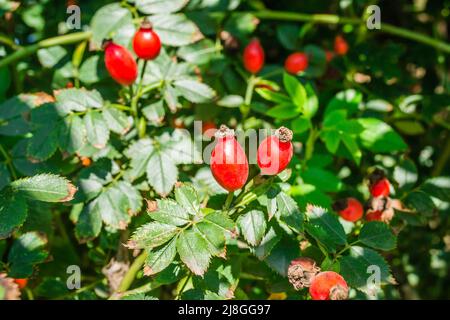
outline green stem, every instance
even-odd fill
[[[186,287],[190,280],[192,276],[192,273],[188,273],[190,274],[187,276],[185,281],[179,291],[177,295],[176,300],[179,300]]]
[[[1,34],[0,35],[0,43],[1,43],[10,47],[11,49],[16,50],[20,49],[22,47],[14,43],[14,41],[5,35]]]
[[[280,11],[262,10],[264,11],[249,12],[260,19],[273,20],[295,21],[306,22],[311,22],[319,24],[348,24],[359,25],[367,23],[363,19],[357,18],[348,18],[330,14],[308,14],[289,12]],[[381,28],[373,30],[375,31],[390,34],[396,36],[428,45],[444,52],[450,55],[450,44],[433,38],[415,31],[412,31],[405,29],[386,23],[381,23]]]
[[[253,94],[253,91],[255,83],[255,75],[252,74],[248,80],[247,87],[245,95],[244,103],[246,106],[250,106]]]
[[[117,291],[120,292],[124,292],[128,290],[135,278],[138,271],[140,270],[146,260],[147,254],[145,251],[139,255],[134,261],[125,275]]]
[[[3,145],[0,144],[0,152],[3,156],[5,158],[5,162],[9,169],[14,180],[18,179],[17,178],[17,175],[13,165],[12,164],[12,160],[8,153],[4,148]]]
[[[84,32],[78,32],[50,38],[42,40],[35,44],[30,45],[19,49],[13,53],[0,60],[0,68],[33,54],[38,50],[44,48],[50,47],[58,45],[64,45],[76,43],[87,40],[91,37],[92,33],[91,31],[86,31]]]
[[[445,146],[443,152],[440,153],[440,157],[437,160],[434,168],[432,172],[432,176],[435,177],[440,175],[445,167],[448,163],[448,160],[450,156],[450,139],[448,139],[448,134],[447,137],[447,141]]]
[[[137,288],[121,293],[120,296],[122,297],[135,294],[144,294],[155,289],[156,289],[162,285],[161,283],[155,282],[150,282],[146,284]],[[111,299],[115,299],[117,298],[117,294],[116,296],[112,296]]]
[[[231,204],[233,200],[234,192],[232,192],[232,191],[228,193],[223,209],[225,211],[229,209]]]

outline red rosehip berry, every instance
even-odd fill
[[[135,60],[133,56],[129,50],[122,46],[114,43],[111,41],[106,41],[104,45],[105,53],[105,62],[106,68],[113,79],[117,82],[123,85],[131,85],[136,79],[138,75],[137,65]]]
[[[155,59],[159,55],[161,48],[161,42],[159,36],[154,31],[150,22],[146,18],[141,25],[139,29],[135,34],[133,40],[133,49],[137,56],[142,59],[147,60]]]
[[[287,167],[293,156],[292,131],[284,127],[280,127],[275,133],[275,135],[269,136],[264,139],[259,146],[257,152],[257,163],[261,170],[261,174],[266,175],[275,175],[281,172]]]
[[[357,199],[353,198],[349,198],[345,199],[336,201],[333,205],[333,209],[345,220],[349,221],[354,222],[358,220],[363,216],[363,212],[364,210],[362,205]]]
[[[335,37],[334,46],[334,52],[338,55],[344,55],[348,53],[349,47],[347,41],[340,35],[339,35]]]
[[[390,186],[389,181],[385,178],[382,179],[376,182],[370,186],[370,191],[373,197],[378,197],[382,196],[385,197],[389,196],[390,190]]]
[[[371,221],[383,221],[383,212],[378,210],[374,210],[376,211],[369,211],[367,212],[365,217],[366,221],[370,222]]]
[[[27,285],[28,281],[28,279],[24,278],[22,279],[14,279],[14,282],[18,285],[20,289],[24,289]]]
[[[298,52],[290,54],[285,61],[285,62],[284,66],[286,71],[292,74],[297,74],[302,71],[306,70],[308,66],[308,57],[305,53],[299,52]]]
[[[334,53],[333,51],[327,50],[325,52],[326,62],[328,63],[333,59],[335,54]]]
[[[211,160],[210,165],[212,173],[217,182],[224,188],[230,192],[237,190],[242,188],[247,180],[249,171],[249,167],[247,158],[245,152],[234,136],[234,131],[229,129],[223,124],[215,134],[217,142],[211,154]]]
[[[313,300],[343,300],[348,298],[348,293],[349,289],[347,284],[343,277],[337,273],[332,271],[326,271],[320,273],[314,277],[309,288],[309,292]]]
[[[245,69],[251,73],[254,74],[258,73],[262,68],[264,64],[265,58],[265,54],[263,49],[258,39],[254,39],[245,47],[243,55],[243,61]]]
[[[202,125],[202,134],[206,137],[211,138],[214,136],[217,131],[217,129],[215,123],[211,121],[204,121]]]

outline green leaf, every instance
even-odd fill
[[[311,84],[309,82],[305,85],[305,89],[307,94],[307,100],[303,107],[303,112],[305,117],[309,119],[311,119],[317,112],[319,107],[319,103],[318,98]]]
[[[37,264],[42,263],[47,259],[49,253],[44,249],[48,242],[46,237],[35,232],[30,232],[22,235],[14,241],[8,256],[8,263],[10,267],[9,276],[16,278],[27,278],[32,275],[34,266]]]
[[[398,184],[400,188],[404,189],[408,189],[412,188],[417,181],[418,177],[418,172],[416,167],[413,161],[408,159],[402,159],[394,169],[393,176],[395,180]]]
[[[190,222],[190,218],[188,212],[176,202],[172,200],[166,199],[161,200],[157,200],[157,209],[154,211],[149,213],[150,217],[155,220],[162,223],[177,226],[181,226],[185,225]]]
[[[330,252],[336,252],[337,247],[341,245],[345,245],[347,243],[346,239],[346,235],[344,230],[338,219],[333,215],[328,213],[325,209],[318,207],[313,206],[309,206],[306,213],[309,221],[305,226],[306,231],[317,241],[321,244]]]
[[[291,23],[281,23],[276,25],[276,31],[277,37],[282,46],[291,51],[297,50],[296,46],[298,43],[299,38],[300,28],[297,24]]]
[[[185,209],[187,214],[194,215],[198,214],[200,207],[200,202],[196,191],[191,184],[183,184],[175,189],[175,198],[179,205],[180,205]]]
[[[240,216],[237,223],[244,237],[250,245],[254,246],[258,245],[261,241],[265,233],[267,227],[265,217],[263,212],[259,210],[252,210]]]
[[[236,227],[234,222],[227,215],[222,212],[218,211],[216,211],[205,216],[203,220],[203,223],[207,223],[213,225],[226,234],[227,233],[228,233],[233,236],[236,234]]]
[[[131,12],[126,7],[122,7],[120,3],[112,3],[102,7],[96,12],[91,21],[91,27],[93,34],[92,39],[96,47],[101,48],[102,40],[112,37],[113,40],[123,45],[127,45],[131,39],[131,35],[125,44],[123,40],[123,35],[131,32],[132,35],[134,31],[133,20]]]
[[[312,166],[309,166],[301,175],[304,183],[313,185],[322,191],[327,192],[337,192],[342,189],[343,185],[340,179],[334,174],[330,171]]]
[[[277,211],[277,217],[278,217],[292,229],[299,233],[303,232],[303,222],[304,216],[300,211],[298,207],[296,202],[288,195],[284,192],[279,192],[276,197]]]
[[[303,85],[293,76],[285,72],[283,75],[283,83],[286,90],[291,98],[293,103],[301,110],[303,110],[304,104],[306,103],[307,99],[307,94],[305,89]]]
[[[321,134],[324,141],[327,149],[330,153],[335,154],[337,151],[341,140],[341,136],[335,131],[325,131],[321,133]]]
[[[217,105],[222,106],[220,107],[234,108],[241,106],[244,102],[244,100],[242,96],[236,95],[227,95],[220,99],[217,103]]]
[[[345,134],[341,136],[342,141],[351,155],[356,164],[360,163],[362,157],[362,153],[355,139],[351,136],[347,134]]]
[[[283,94],[267,89],[263,88],[256,88],[255,91],[263,98],[269,101],[274,102],[280,104],[287,104],[291,103],[291,99],[287,96]]]
[[[165,224],[158,222],[152,222],[144,225],[138,228],[133,234],[129,243],[129,247],[133,249],[149,249],[157,247],[164,244],[175,236],[179,231],[179,230],[176,226]]]
[[[118,189],[124,194],[128,201],[128,208],[127,213],[131,215],[133,215],[137,214],[140,210],[142,206],[142,197],[140,193],[135,186],[131,185],[129,182],[125,181],[120,181],[114,186]]]
[[[364,118],[357,121],[363,126],[364,130],[360,135],[360,139],[363,146],[367,149],[373,152],[378,153],[386,153],[394,151],[405,151],[408,147],[401,137],[387,124],[382,121],[375,118]]]
[[[202,236],[198,231],[190,229],[180,234],[177,240],[177,250],[179,254],[180,258],[193,273],[200,276],[204,274],[208,267],[211,259],[211,255],[208,243]]]
[[[10,173],[9,173],[7,165],[3,163],[0,163],[0,191],[5,187],[11,182]]]
[[[31,104],[27,100],[25,95],[20,95],[15,97],[11,98],[0,104],[0,135],[12,136],[26,134],[29,130],[29,126],[24,117],[31,108]]]
[[[193,229],[201,235],[208,244],[208,249],[211,254],[215,256],[223,256],[227,253],[224,246],[225,244],[225,234],[223,230],[219,227],[214,224],[202,222],[194,224]]]
[[[67,54],[67,50],[63,47],[58,45],[59,46],[55,46],[47,48],[39,49],[37,52],[37,56],[39,60],[39,61],[42,65],[43,66],[47,68],[52,68],[60,62]]]
[[[274,118],[282,120],[291,119],[297,117],[301,112],[301,110],[295,105],[291,103],[286,104],[278,105],[274,107],[269,109],[266,113],[266,115],[267,115]]]
[[[433,216],[436,212],[436,207],[433,201],[428,194],[422,191],[414,191],[407,194],[404,200],[404,204],[408,207],[415,209],[417,213],[421,214],[428,217]]]
[[[357,246],[352,246],[349,255],[340,259],[340,272],[349,285],[368,294],[375,294],[378,288],[372,288],[368,282],[370,276],[379,274],[381,284],[391,283],[395,282],[390,273],[389,267],[384,258],[375,251],[371,249]],[[376,273],[373,272],[376,268]]]
[[[92,199],[96,197],[101,191],[104,185],[112,181],[113,162],[110,160],[105,158],[101,158],[90,166],[81,170],[79,176],[77,186],[78,186],[77,199],[81,199],[83,201],[87,201]]]
[[[177,91],[185,98],[191,102],[198,103],[202,103],[209,102],[215,95],[214,90],[207,85],[203,83],[197,81],[187,80],[177,80],[173,82],[173,84]]]
[[[156,151],[152,153],[147,165],[147,177],[150,184],[155,190],[158,194],[163,195],[167,195],[172,189],[177,180],[178,176],[178,169],[170,156],[167,154],[158,150],[154,150]]]
[[[394,249],[396,246],[396,237],[392,232],[387,224],[382,222],[376,221],[365,223],[360,232],[359,241],[364,244],[373,248],[388,251]]]
[[[108,126],[101,114],[98,112],[93,111],[89,111],[84,117],[84,121],[86,129],[88,141],[97,149],[101,149],[105,147],[109,139],[109,131]]]
[[[152,140],[145,138],[146,139],[141,139],[131,144],[129,148],[125,151],[125,155],[131,160],[130,164],[131,168],[129,172],[131,180],[134,180],[140,177],[145,173],[150,157],[152,157],[154,148],[153,145]]]
[[[363,98],[362,93],[353,89],[347,89],[349,90],[342,91],[336,94],[336,96],[331,99],[328,104],[325,110],[325,115],[327,115],[331,112],[337,110],[344,110],[350,115],[354,113],[358,110]]]
[[[0,239],[6,238],[16,229],[23,225],[27,217],[27,204],[24,198],[20,194],[16,194],[6,191],[0,192]]]
[[[115,185],[110,187],[97,198],[97,202],[98,210],[100,211],[102,219],[105,224],[110,226],[115,229],[124,230],[127,226],[131,220],[130,212],[132,212],[130,204],[127,197],[120,188]]]
[[[274,247],[281,239],[281,237],[273,227],[270,227],[269,231],[266,234],[261,241],[258,247],[256,247],[252,250],[258,259],[263,260],[268,256]]]
[[[78,112],[82,112],[87,110],[91,108],[101,108],[104,102],[102,97],[99,92],[95,90],[89,91],[85,89],[69,88],[71,89],[63,89],[59,91],[56,96],[56,104],[57,108],[66,112],[74,111]]]
[[[69,116],[64,119],[60,126],[59,137],[59,146],[61,150],[66,151],[72,154],[75,153],[85,146],[87,138],[86,137],[86,129],[82,120],[79,116]]]
[[[41,174],[32,177],[20,179],[13,182],[11,186],[15,191],[19,192],[29,199],[47,202],[64,202],[72,200],[76,190],[75,186],[65,178],[51,174]]]
[[[162,125],[165,115],[165,111],[164,107],[163,102],[164,101],[160,100],[147,106],[142,109],[142,111],[145,117],[149,120],[151,124],[155,126],[159,126]]]
[[[175,237],[168,243],[157,250],[153,251],[147,251],[147,257],[145,263],[144,271],[145,275],[153,275],[163,270],[169,266],[175,258],[176,252],[176,242],[177,238]]]
[[[290,239],[283,239],[276,244],[269,254],[264,260],[268,265],[272,269],[285,278],[287,275],[288,268],[292,260],[299,257],[300,252],[298,242],[294,240]]]
[[[103,117],[108,127],[111,131],[116,133],[120,135],[123,135],[129,131],[131,127],[131,121],[127,115],[124,112],[111,107],[103,109]]]
[[[78,218],[75,229],[75,234],[77,238],[80,242],[85,242],[93,239],[97,237],[100,233],[102,225],[102,220],[98,205],[97,204],[97,199],[84,206]]]
[[[136,0],[135,5],[137,9],[143,13],[148,14],[166,13],[170,13],[178,11],[184,7],[190,0],[173,0],[169,1],[159,0]]]
[[[215,59],[221,58],[220,52],[213,41],[209,39],[204,39],[198,42],[187,46],[181,46],[177,52],[177,56],[192,64],[197,65],[203,65],[211,62]]]
[[[80,81],[86,84],[93,84],[98,82],[106,78],[107,78],[108,74],[103,62],[100,57],[100,55],[95,55],[86,59],[82,64],[79,70],[79,77]]]
[[[149,17],[155,31],[159,36],[163,44],[171,46],[184,46],[201,40],[204,37],[195,24],[191,21],[183,14],[158,14]]]
[[[443,177],[437,177],[426,180],[420,187],[420,190],[430,195],[431,196],[439,199],[446,202],[450,202],[450,177],[446,177],[442,176]]]

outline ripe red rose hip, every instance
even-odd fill
[[[334,52],[338,55],[344,55],[348,53],[349,47],[347,42],[341,35],[337,35],[334,42]]]
[[[243,61],[245,69],[251,73],[254,74],[258,73],[262,68],[264,64],[265,58],[265,54],[263,49],[258,39],[254,39],[245,47],[243,55]]]
[[[353,198],[346,198],[348,199],[344,199],[336,201],[333,205],[333,209],[345,220],[349,221],[354,222],[358,220],[363,216],[363,212],[364,210],[362,205],[357,199]]]
[[[14,279],[14,282],[18,285],[20,289],[24,289],[27,285],[28,281],[28,279],[24,278],[22,279]]]
[[[106,41],[104,44],[105,56],[104,60],[105,62],[106,68],[113,79],[117,82],[123,85],[131,85],[136,79],[138,75],[137,65],[135,60],[133,56],[129,50],[122,46],[114,43],[111,41]]]
[[[382,196],[386,197],[389,195],[390,191],[390,186],[389,181],[385,178],[382,179],[376,182],[370,186],[370,191],[373,197],[378,197]]]
[[[224,188],[230,192],[237,190],[242,188],[247,180],[249,171],[248,161],[245,152],[234,136],[234,131],[227,128],[226,126],[222,125],[215,135],[217,142],[211,154],[211,160],[210,165],[212,173],[217,182]]]
[[[347,284],[343,277],[337,273],[332,271],[326,271],[320,273],[314,277],[309,288],[309,292],[313,300],[343,300],[348,298],[348,293],[349,289]]]
[[[139,29],[135,34],[133,40],[133,49],[137,56],[142,59],[147,60],[155,59],[159,55],[161,48],[161,42],[159,36],[154,31],[150,22],[146,18],[141,25]]]
[[[260,144],[257,151],[257,163],[261,170],[261,174],[266,175],[275,175],[281,172],[287,167],[293,156],[292,131],[284,127],[281,127],[276,130],[275,134],[267,137]]]
[[[370,222],[371,221],[383,221],[383,212],[378,210],[374,210],[376,211],[369,211],[367,212],[365,217],[366,221]]]
[[[308,57],[305,53],[299,52],[298,52],[290,54],[285,61],[285,62],[284,66],[286,71],[292,74],[297,74],[302,71],[306,70],[308,66]]]

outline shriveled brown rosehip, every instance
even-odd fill
[[[347,284],[343,277],[337,273],[332,271],[327,271],[319,273],[315,276],[309,288],[309,292],[313,300],[344,300],[348,298],[349,289]]]
[[[320,273],[320,267],[318,267],[313,259],[306,257],[302,257],[292,260],[288,268],[288,280],[293,286],[295,290],[299,290],[306,287],[310,286],[312,280],[319,271]]]

